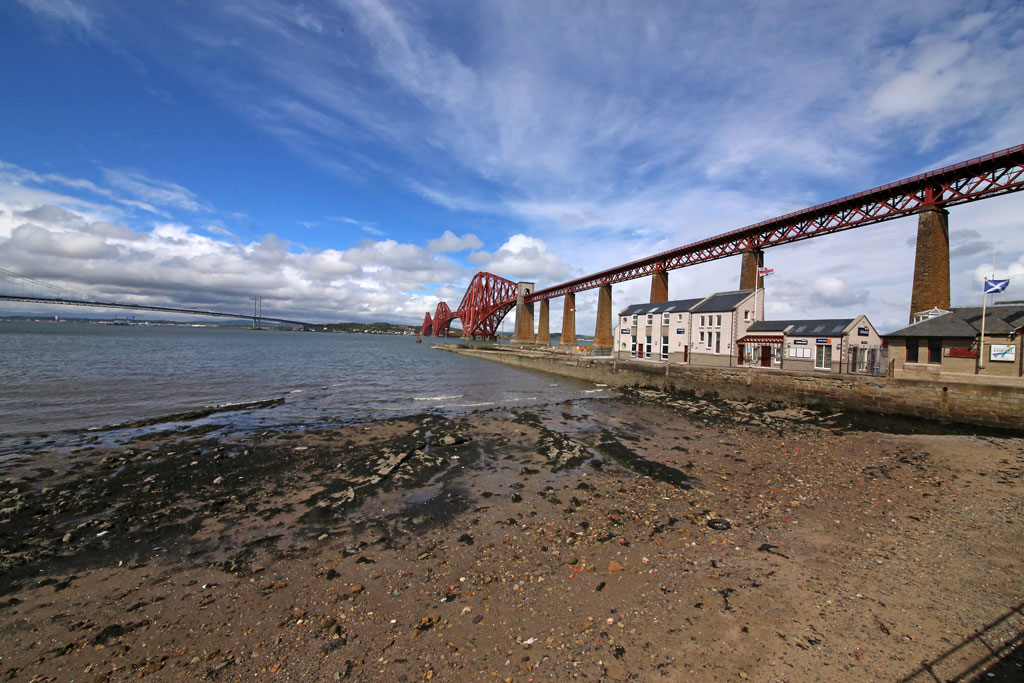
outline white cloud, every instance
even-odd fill
[[[93,33],[97,30],[97,16],[93,10],[74,0],[18,0],[21,4],[29,9],[42,19],[60,25],[65,25],[72,29],[88,34]]]
[[[250,295],[263,295],[266,315],[313,320],[372,319],[419,323],[424,311],[436,304],[436,296],[448,296],[459,289],[470,274],[431,247],[391,240],[363,240],[349,249],[311,249],[270,234],[246,243],[215,224],[168,222],[132,225],[116,203],[82,202],[74,197],[0,182],[0,263],[11,265],[20,274],[85,294],[94,299],[237,312],[246,312]],[[448,231],[435,241],[435,246],[468,248],[479,243],[472,235],[457,236]],[[117,222],[104,219],[109,216],[125,219]]]
[[[121,254],[117,248],[108,244],[99,236],[63,231],[51,231],[37,225],[25,223],[15,229],[8,243],[16,252],[30,253],[39,256],[51,256],[78,259],[115,259]]]
[[[456,252],[468,249],[479,249],[483,247],[483,242],[472,233],[467,233],[459,237],[449,230],[445,230],[441,237],[430,241],[428,244],[428,250],[435,252]]]
[[[481,266],[481,270],[494,273],[511,280],[532,280],[539,283],[545,281],[554,283],[567,279],[571,270],[561,257],[548,251],[546,244],[540,239],[521,234],[514,234],[497,251],[490,253],[483,251],[473,252],[469,258],[470,262]]]
[[[150,178],[140,171],[136,170],[125,170],[103,169],[103,173],[106,181],[115,187],[144,202],[148,205],[160,206],[185,210],[191,212],[211,212],[212,208],[200,202],[194,194],[186,188],[173,182]]]

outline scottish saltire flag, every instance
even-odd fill
[[[984,291],[985,294],[994,293],[999,293],[1005,291],[1009,283],[1009,279],[996,280],[985,278]]]

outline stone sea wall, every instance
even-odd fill
[[[970,381],[936,380],[802,373],[756,368],[713,368],[573,357],[542,352],[449,347],[453,352],[535,370],[616,386],[653,386],[695,395],[782,405],[795,405],[918,417],[935,420],[1024,430],[1024,386],[993,386]]]

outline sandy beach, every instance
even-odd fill
[[[517,410],[481,411],[458,419],[428,414],[367,425],[294,433],[270,430],[224,440],[184,427],[115,446],[64,453],[32,453],[8,462],[0,476],[0,679],[20,681],[220,680],[599,680],[800,681],[939,680],[1020,675],[1012,660],[985,677],[988,653],[1024,631],[1024,437],[800,410],[766,411],[758,406],[632,390],[614,396]]]

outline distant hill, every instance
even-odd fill
[[[343,323],[317,324],[312,327],[318,331],[383,334],[412,335],[419,333],[421,328],[417,326],[395,324],[383,322],[366,323],[354,322],[341,322]]]

